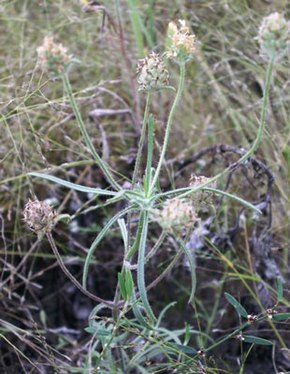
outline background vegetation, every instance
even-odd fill
[[[87,248],[111,215],[111,211],[98,200],[99,210],[86,210],[97,203],[86,194],[70,191],[60,186],[27,176],[30,171],[49,171],[62,178],[89,186],[105,188],[107,183],[86,152],[71,109],[65,100],[61,81],[52,81],[36,67],[36,50],[46,35],[52,34],[80,61],[70,72],[71,83],[80,109],[94,143],[108,163],[119,172],[119,182],[124,184],[132,172],[138,143],[139,126],[145,103],[144,95],[137,93],[135,68],[138,60],[154,49],[162,52],[168,21],[187,18],[200,43],[200,57],[188,66],[184,94],[175,117],[166,162],[166,170],[160,180],[161,188],[184,187],[192,174],[212,176],[236,160],[242,148],[248,149],[256,135],[266,66],[261,59],[255,37],[262,18],[274,11],[282,12],[289,20],[290,12],[288,0],[153,1],[103,1],[97,12],[86,12],[79,1],[53,0],[5,0],[0,2],[0,83],[1,87],[0,178],[1,275],[0,304],[0,373],[68,373],[72,372],[97,373],[208,373],[274,373],[290,371],[289,324],[287,320],[274,325],[265,321],[251,326],[251,334],[276,342],[273,346],[243,344],[237,339],[230,339],[194,361],[172,358],[158,336],[145,337],[141,345],[123,347],[131,359],[139,363],[129,371],[113,349],[103,357],[108,366],[100,371],[94,363],[100,349],[86,330],[88,318],[95,304],[79,292],[63,274],[46,242],[39,242],[25,227],[22,220],[23,207],[29,198],[49,199],[60,212],[76,216],[69,225],[59,223],[53,234],[67,267],[80,280]],[[251,313],[256,315],[275,305],[277,277],[283,280],[284,296],[279,303],[279,312],[286,312],[289,305],[289,191],[290,156],[289,55],[275,66],[266,129],[261,146],[253,159],[221,182],[224,189],[251,202],[260,202],[264,215],[260,218],[230,201],[216,198],[214,210],[205,210],[199,232],[194,232],[189,241],[197,262],[197,291],[194,305],[187,304],[190,291],[190,275],[186,261],[181,258],[177,265],[149,295],[152,307],[158,313],[171,303],[176,301],[163,318],[161,325],[167,331],[183,331],[179,339],[195,349],[207,347],[239,326],[239,316],[225,298],[224,292],[229,292]],[[90,291],[112,300],[122,257],[122,241],[117,228],[101,243],[90,270],[89,281]],[[153,107],[156,124],[155,144],[162,144],[164,126],[173,96],[167,92],[156,96]],[[146,276],[148,284],[166,267],[177,248],[169,241],[148,267]],[[171,84],[176,86],[177,70],[171,65]],[[123,206],[115,206],[115,213]],[[134,335],[128,326],[127,333]]]

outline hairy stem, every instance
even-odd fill
[[[87,296],[93,300],[99,302],[97,303],[102,303],[106,305],[110,308],[112,308],[115,306],[113,302],[105,300],[93,294],[82,287],[82,286],[77,280],[69,271],[66,267],[58,250],[55,243],[53,238],[50,232],[47,232],[46,235],[51,247],[54,254],[60,267],[64,273],[70,280],[83,294]]]
[[[240,164],[244,162],[256,151],[260,144],[262,139],[266,123],[266,117],[268,105],[270,88],[271,84],[272,74],[274,63],[273,59],[269,63],[266,74],[265,82],[265,86],[260,116],[258,132],[256,137],[251,147],[238,161],[231,165],[215,176],[211,178],[207,181],[199,185],[196,190],[202,189],[204,187],[208,186],[226,174],[231,171]],[[184,197],[192,193],[192,190],[179,195],[179,199],[180,198]]]
[[[178,89],[169,115],[166,127],[164,141],[160,157],[154,177],[150,188],[149,195],[151,194],[154,188],[159,177],[160,172],[162,165],[164,161],[166,151],[168,146],[170,133],[171,128],[174,114],[181,97],[182,92],[184,84],[185,76],[185,64],[180,64],[180,75]]]
[[[141,159],[146,133],[148,119],[150,106],[151,100],[151,95],[150,91],[147,95],[145,108],[144,112],[144,116],[142,128],[139,142],[135,165],[132,180],[132,188],[134,188],[140,166]]]

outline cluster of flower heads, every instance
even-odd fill
[[[55,223],[56,217],[56,213],[49,204],[44,201],[40,201],[36,199],[34,200],[29,200],[26,204],[24,208],[23,215],[23,219],[28,228],[33,231],[37,233],[43,233],[51,231]]]
[[[172,232],[177,232],[179,233],[192,227],[198,221],[198,217],[194,209],[192,202],[188,199],[173,198],[166,201],[161,209],[154,211],[154,220],[158,221],[158,222],[163,229]]]
[[[290,23],[286,21],[282,14],[275,12],[264,18],[261,25],[259,29],[258,40],[260,44],[261,56],[267,60],[275,59],[276,61],[283,57],[287,51],[289,45],[290,27]]]
[[[54,77],[56,77],[64,73],[65,73],[71,62],[71,56],[69,56],[67,52],[67,48],[63,47],[63,45],[55,43],[53,37],[49,36],[46,36],[43,41],[43,44],[37,48],[38,59],[38,63],[44,71],[46,71]]]
[[[161,57],[157,54],[153,52],[143,59],[139,61],[137,69],[137,74],[139,74],[138,81],[139,87],[139,91],[157,91],[161,89],[166,88],[169,84],[169,73],[165,64]]]
[[[185,63],[192,59],[197,49],[197,44],[195,35],[191,33],[189,28],[184,20],[179,20],[178,25],[173,22],[169,23],[167,35],[167,50],[164,55],[169,59],[173,59],[175,62],[184,64]],[[139,62],[137,69],[139,87],[139,91],[144,91],[148,92],[157,91],[169,87],[169,74],[166,65],[161,56],[153,52]]]

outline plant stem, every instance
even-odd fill
[[[263,98],[261,111],[260,116],[260,120],[258,132],[257,136],[252,146],[238,161],[238,163],[241,163],[247,159],[256,151],[259,146],[261,142],[265,127],[266,121],[266,117],[268,105],[269,96],[272,74],[274,64],[274,60],[272,59],[269,63],[267,69],[265,81],[265,88]]]
[[[257,149],[261,142],[265,127],[269,96],[271,81],[274,62],[272,59],[269,63],[266,74],[265,83],[265,88],[263,98],[258,131],[256,138],[253,143],[251,147],[238,161],[231,165],[215,176],[211,178],[207,181],[199,185],[196,190],[200,190],[200,189],[210,185],[215,181],[219,179],[227,173],[231,171],[240,164],[247,160]],[[182,198],[194,192],[194,190],[191,190],[180,195],[177,197]]]
[[[115,190],[121,190],[121,188],[118,184],[114,179],[109,170],[109,168],[96,151],[94,146],[86,129],[79,110],[73,95],[71,86],[69,80],[68,75],[64,73],[63,78],[63,83],[71,105],[83,138],[93,157],[105,176],[107,180],[110,184]]]
[[[137,282],[141,300],[148,316],[154,322],[156,319],[149,303],[147,296],[145,281],[145,260],[146,242],[148,231],[148,212],[144,211],[141,218],[142,220],[142,229],[139,248],[138,254],[137,275]]]
[[[164,141],[160,157],[154,177],[150,188],[149,194],[150,196],[155,186],[158,179],[168,145],[170,132],[174,114],[181,97],[182,92],[184,84],[185,76],[185,64],[183,63],[184,64],[180,64],[180,75],[178,88],[171,110],[168,119],[166,127]]]
[[[94,295],[90,292],[83,288],[82,286],[77,280],[69,271],[66,267],[58,250],[55,243],[53,238],[50,232],[46,232],[46,236],[49,242],[53,252],[56,258],[58,263],[62,270],[65,274],[78,289],[84,294],[93,300],[106,305],[110,308],[112,308],[115,306],[113,302],[105,300],[99,297]]]
[[[148,119],[150,106],[152,94],[149,92],[147,95],[145,108],[144,112],[144,116],[141,133],[138,148],[134,170],[132,180],[132,188],[133,190],[136,182],[137,176],[139,169],[141,160],[142,152],[144,145],[144,144],[146,133]]]

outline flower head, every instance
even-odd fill
[[[160,56],[153,52],[150,55],[139,61],[137,69],[137,73],[139,74],[138,81],[139,87],[139,91],[156,91],[165,88],[169,85],[169,73],[164,62]]]
[[[197,49],[197,45],[196,36],[192,33],[187,25],[185,20],[179,20],[177,24],[173,22],[169,22],[167,33],[167,48],[166,57],[173,59],[178,63],[185,63],[192,59],[196,53]]]
[[[289,44],[290,26],[289,21],[288,23],[281,13],[275,12],[264,18],[261,25],[259,29],[258,39],[260,44],[261,55],[267,60],[269,59],[273,59],[277,60],[284,56],[287,50]]]
[[[48,71],[52,76],[56,77],[64,73],[67,69],[71,62],[71,57],[67,53],[67,48],[63,47],[63,45],[55,43],[53,37],[49,36],[46,36],[43,41],[43,44],[37,48],[38,60],[39,65],[41,66],[44,71]]]
[[[161,209],[155,212],[155,218],[158,222],[162,228],[168,231],[175,231],[179,232],[185,229],[192,227],[198,220],[198,218],[193,207],[192,203],[188,200],[176,198],[167,200]]]
[[[23,219],[29,229],[37,233],[43,232],[50,231],[55,223],[56,215],[54,211],[51,206],[44,201],[40,201],[36,199],[37,200],[29,200],[26,204],[24,208],[23,215]]]

